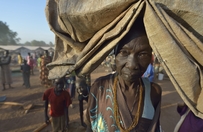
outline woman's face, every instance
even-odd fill
[[[140,34],[127,34],[121,42],[120,42],[118,50],[116,57],[116,70],[118,74],[122,77],[124,81],[131,84],[132,83],[143,75],[147,68],[151,60],[152,52],[152,50],[149,44],[147,36],[144,34],[138,35]]]

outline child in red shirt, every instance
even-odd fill
[[[49,117],[47,112],[48,110],[48,104],[50,104],[50,113],[49,113],[52,118],[52,127],[53,131],[65,131],[65,130],[68,126],[69,119],[68,118],[68,108],[71,103],[72,103],[69,93],[65,90],[64,89],[64,78],[61,78],[55,81],[55,87],[53,88],[48,89],[44,92],[43,99],[45,102],[45,122],[48,123],[49,123]]]

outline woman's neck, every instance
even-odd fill
[[[119,81],[123,90],[125,91],[128,90],[133,90],[138,89],[136,88],[140,86],[138,85],[142,85],[140,83],[140,79],[138,78],[133,81],[134,82],[129,82],[122,79],[122,77],[119,77]]]

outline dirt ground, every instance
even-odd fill
[[[5,96],[8,98],[3,102],[14,102],[24,104],[22,106],[16,105],[17,106],[11,105],[0,104],[0,132],[31,132],[35,130],[41,126],[44,122],[44,110],[42,98],[43,93],[46,89],[40,85],[39,74],[37,70],[35,70],[35,75],[32,75],[30,79],[31,81],[31,89],[27,89],[22,86],[22,77],[20,73],[16,73],[12,74],[13,80],[13,85],[14,89],[8,89],[8,88],[4,91],[0,91],[0,96]],[[181,98],[177,93],[169,79],[166,76],[163,81],[155,80],[163,89],[162,96],[161,118],[160,119],[161,125],[164,132],[173,132],[174,128],[180,117],[176,111],[176,106],[178,102],[182,102]],[[84,132],[85,130],[80,124],[79,113],[79,109],[78,105],[77,96],[73,101],[74,108],[69,108],[70,126],[69,132]],[[91,74],[92,82],[98,77],[104,75],[108,74],[108,69],[103,68],[99,67]],[[29,105],[29,104],[33,104],[32,108],[26,114],[25,111],[26,111],[23,106]],[[51,125],[48,125],[47,127],[39,132],[51,132]],[[84,107],[86,107],[86,102],[84,102]],[[0,89],[2,89],[2,86],[0,86]]]

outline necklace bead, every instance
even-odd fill
[[[140,85],[138,86],[140,86],[139,89],[139,95],[138,106],[137,113],[136,111],[135,116],[132,123],[131,124],[129,128],[125,129],[121,126],[119,116],[119,112],[117,98],[117,75],[114,80],[113,90],[114,92],[114,116],[116,120],[116,123],[119,128],[121,132],[130,132],[131,130],[137,126],[140,116],[141,110],[140,111],[141,107],[142,99],[143,88],[141,82],[141,80],[139,80]]]

